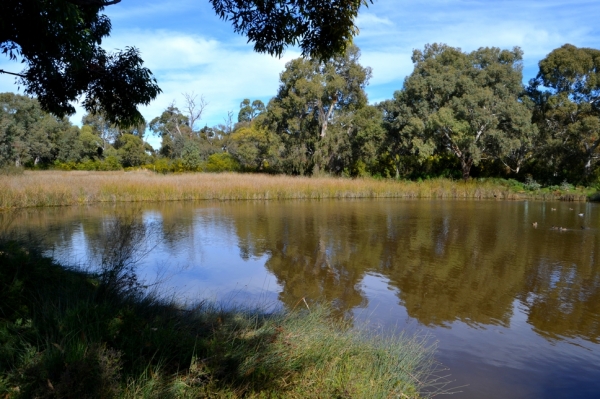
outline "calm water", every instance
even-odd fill
[[[139,274],[148,281],[160,281],[161,291],[193,300],[206,297],[233,303],[281,304],[293,308],[301,299],[330,302],[340,314],[353,315],[386,332],[396,328],[429,335],[438,343],[437,359],[447,368],[454,387],[464,385],[455,398],[600,398],[600,209],[596,204],[486,201],[429,201],[361,200],[351,201],[180,203],[126,206],[68,207],[0,214],[0,226],[6,230],[31,231],[42,236],[50,254],[65,262],[83,265],[101,257],[113,219],[122,214],[135,215],[148,229],[144,248],[151,251],[140,261]],[[566,231],[554,230],[552,226],[566,227]]]

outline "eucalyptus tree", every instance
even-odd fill
[[[73,127],[67,120],[59,119],[43,111],[38,101],[25,96],[12,93],[0,93],[0,164],[11,163],[18,166],[29,164],[36,165],[40,163],[49,163],[53,161],[57,152],[57,145],[62,135]]]
[[[269,124],[280,136],[286,148],[283,161],[285,170],[289,173],[317,173],[322,170],[339,172],[339,162],[350,149],[349,143],[340,136],[344,135],[349,136],[353,130],[352,117],[356,112],[367,104],[367,97],[364,89],[371,75],[371,69],[359,65],[360,51],[356,46],[350,46],[343,55],[339,55],[323,62],[316,59],[299,58],[286,63],[286,69],[280,74],[280,85],[276,97],[269,103],[266,120]]]
[[[414,104],[410,103],[411,98],[408,98],[406,90],[398,90],[394,94],[392,99],[384,101],[378,105],[382,112],[382,121],[386,132],[385,137],[385,151],[382,155],[383,159],[393,165],[393,172],[396,179],[409,173],[408,167],[415,159],[419,160],[434,153],[435,147],[434,142],[427,137],[425,133],[426,113],[421,119],[418,115]]]
[[[242,168],[246,170],[262,172],[273,171],[277,171],[280,160],[280,155],[283,149],[280,137],[276,134],[268,129],[256,123],[252,123],[248,126],[244,126],[236,130],[232,133],[226,150],[238,161]]]
[[[265,111],[265,107],[264,103],[260,100],[255,100],[250,103],[250,99],[244,99],[240,104],[240,110],[238,114],[238,123],[251,122],[262,113]]]
[[[142,165],[150,158],[146,152],[146,147],[143,140],[138,136],[127,133],[119,137],[115,144],[115,149],[117,150],[117,154],[123,167],[132,167]]]
[[[398,121],[397,131],[407,134],[404,146],[419,148],[421,156],[429,155],[434,145],[439,151],[448,151],[460,160],[463,179],[469,179],[471,167],[484,159],[496,159],[505,155],[515,148],[523,134],[530,131],[531,111],[518,99],[524,91],[522,83],[522,52],[517,46],[512,50],[502,50],[498,48],[482,48],[467,54],[458,49],[441,44],[426,45],[424,50],[414,50],[412,58],[415,68],[413,72],[405,81],[403,89],[405,93],[398,96],[397,100],[405,103],[407,110],[400,112],[402,120]]]
[[[161,146],[160,153],[164,156],[174,158],[181,156],[185,141],[185,138],[191,136],[192,132],[189,126],[189,118],[182,113],[172,102],[162,113],[161,115],[152,119],[149,125],[149,130],[155,135],[161,137]]]
[[[551,53],[539,63],[539,74],[530,82],[529,93],[537,108],[535,120],[551,145],[549,151],[553,157],[549,157],[554,174],[565,175],[570,171],[577,170],[575,174],[570,175],[575,179],[589,178],[600,159],[600,50],[589,48],[579,48],[569,44],[565,44]]]

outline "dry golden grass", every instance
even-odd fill
[[[434,179],[421,182],[365,179],[351,179],[327,177],[321,178],[228,173],[200,173],[161,175],[146,171],[121,172],[51,171],[27,171],[20,175],[0,176],[0,209],[48,206],[58,206],[104,202],[165,201],[184,200],[260,200],[283,199],[368,198],[407,198],[520,199],[528,198],[545,199],[560,199],[561,193],[517,192],[499,184],[474,180],[466,182],[443,179]],[[569,200],[587,200],[584,194],[570,194]]]

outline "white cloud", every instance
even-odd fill
[[[410,52],[403,52],[399,49],[398,51],[390,52],[375,51],[362,53],[361,62],[362,65],[371,67],[373,71],[373,75],[369,85],[373,86],[389,84],[387,83],[402,81],[404,77],[412,72],[413,66]]]
[[[393,22],[387,18],[383,17],[379,17],[372,13],[361,12],[357,17],[355,21],[356,26],[357,26],[361,29],[379,28],[382,26],[394,26]]]
[[[236,119],[240,101],[244,98],[261,99],[265,102],[277,92],[280,72],[285,68],[285,63],[294,58],[299,56],[299,52],[289,51],[281,59],[267,55],[255,53],[251,47],[237,38],[227,43],[197,35],[193,35],[175,31],[159,30],[121,30],[107,41],[107,48],[124,48],[127,44],[135,43],[141,53],[144,63],[154,74],[163,93],[148,106],[140,109],[147,120],[159,115],[174,99],[180,108],[184,103],[182,93],[194,93],[204,96],[208,103],[201,124],[214,125],[223,123],[228,111],[233,111]],[[78,122],[82,117],[77,115],[73,120]]]

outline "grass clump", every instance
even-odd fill
[[[242,309],[226,309],[204,302],[187,306],[146,293],[124,269],[108,275],[107,263],[95,274],[64,267],[19,241],[5,239],[0,242],[0,398],[176,398],[183,397],[238,398],[385,398],[394,397],[411,398],[431,396],[432,349],[425,346],[423,341],[396,336],[385,337],[354,329],[349,321],[334,319],[326,307],[300,311],[276,312]]]

